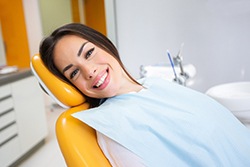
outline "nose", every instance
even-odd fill
[[[96,73],[96,69],[92,70],[90,70],[88,75],[88,79],[92,79],[95,75]]]
[[[91,79],[95,77],[96,73],[97,70],[96,70],[95,66],[94,66],[90,64],[84,64],[84,66],[82,68],[84,75],[86,79]]]

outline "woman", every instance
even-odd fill
[[[228,110],[205,95],[177,84],[168,82],[162,79],[152,78],[148,78],[137,81],[131,77],[124,67],[119,57],[119,55],[115,47],[106,37],[92,29],[80,24],[73,23],[61,27],[56,30],[48,37],[43,40],[40,47],[40,52],[42,59],[51,72],[73,85],[85,95],[92,108],[86,111],[72,115],[97,130],[98,142],[105,155],[113,166],[250,166],[250,133]]]

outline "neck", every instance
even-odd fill
[[[135,80],[134,80],[127,76],[127,77],[124,81],[123,85],[123,89],[121,90],[123,90],[121,94],[123,94],[131,92],[138,92],[143,89],[143,86],[140,84]]]

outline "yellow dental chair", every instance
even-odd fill
[[[90,127],[77,119],[71,116],[71,114],[86,109],[90,106],[86,103],[82,94],[77,91],[74,87],[66,83],[55,76],[45,67],[41,59],[39,54],[35,54],[32,58],[30,66],[32,71],[45,91],[61,106],[69,108],[58,117],[56,124],[56,134],[59,145],[62,153],[66,162],[67,166],[72,167],[112,167],[102,152],[97,142],[96,134],[95,130]]]

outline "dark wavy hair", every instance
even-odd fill
[[[116,48],[110,40],[105,36],[99,32],[85,25],[78,23],[71,23],[60,27],[55,30],[52,34],[41,41],[40,46],[39,52],[41,56],[41,58],[45,65],[52,73],[66,82],[74,86],[56,67],[54,63],[54,49],[58,41],[63,37],[67,35],[75,35],[80,37],[94,44],[108,53],[116,59],[125,72],[129,77],[130,79],[136,83],[138,83],[127,71],[122,63],[118,52]],[[90,103],[90,106],[93,107],[99,106],[101,101],[103,101],[103,99],[98,99],[90,97],[83,95],[85,96],[88,103]]]

